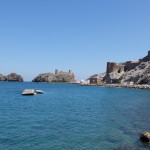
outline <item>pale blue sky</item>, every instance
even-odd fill
[[[55,68],[64,71],[73,70],[78,80],[85,79],[91,75],[96,73],[105,72],[106,68],[106,62],[111,61],[122,62],[128,60],[135,60],[146,55],[150,47],[150,0],[0,0],[0,73],[6,75],[12,72],[15,72],[22,75],[27,82],[31,80],[40,73],[50,72],[54,72]]]

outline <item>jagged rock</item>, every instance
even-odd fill
[[[150,132],[145,131],[145,132],[140,135],[140,137],[141,141],[146,143],[150,143]]]
[[[107,73],[101,73],[99,74],[95,74],[89,77],[87,80],[90,80],[90,78],[104,78],[106,74]]]
[[[50,73],[46,73],[40,74],[31,81],[34,82],[64,82],[68,83],[71,82],[75,82],[75,80],[76,82],[75,77],[73,73],[65,72],[59,72],[56,74]]]
[[[7,78],[7,81],[12,81],[23,82],[23,77],[22,76],[15,73],[13,73],[9,74],[6,78]]]
[[[122,77],[124,73],[124,71],[123,71],[119,73],[115,72],[110,73],[105,76],[105,81],[107,84],[114,83],[121,83]]]
[[[135,83],[136,84],[150,84],[150,61],[146,62],[143,62],[138,66],[134,69],[130,71],[124,73],[123,78],[125,82],[127,82],[131,81]]]

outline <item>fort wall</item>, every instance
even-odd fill
[[[129,71],[133,69],[135,69],[135,67],[136,67],[143,61],[150,61],[150,49],[148,52],[148,55],[142,59],[139,59],[137,62],[133,61],[129,61],[125,62],[125,64],[120,65],[120,64],[113,62],[107,62],[107,65],[106,74],[108,74],[112,72],[118,72],[119,73],[121,71]]]
[[[112,72],[117,72],[125,70],[124,69],[124,65],[122,65],[112,62],[107,62],[107,67],[106,74],[108,74]]]
[[[148,54],[147,56],[143,58],[143,61],[150,61],[150,51],[149,49]]]
[[[143,60],[144,59],[138,59],[140,60],[136,62],[132,61],[127,61],[125,64],[124,71],[128,71],[133,69],[139,65]]]

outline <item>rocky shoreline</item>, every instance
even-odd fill
[[[146,90],[150,90],[150,85],[138,85],[140,84],[136,85],[130,85],[116,84],[86,84],[80,83],[77,85],[86,86],[97,86],[106,87],[110,87],[123,88],[130,88],[139,89]]]

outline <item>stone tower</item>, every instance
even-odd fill
[[[55,74],[58,74],[59,72],[57,68],[55,71]]]
[[[69,70],[69,74],[72,74],[72,70]]]
[[[150,49],[148,52],[148,57],[150,57]]]
[[[143,58],[143,61],[150,61],[150,51],[149,49],[148,54],[147,56]]]

